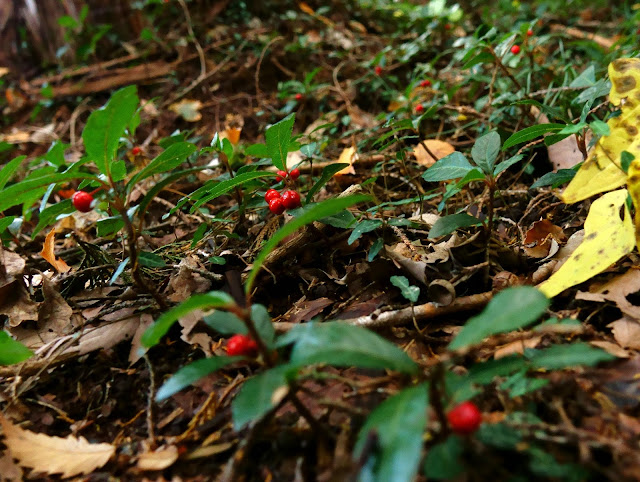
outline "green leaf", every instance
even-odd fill
[[[253,263],[252,268],[245,283],[245,289],[247,293],[251,292],[253,287],[253,283],[267,256],[282,240],[305,225],[329,216],[331,216],[351,206],[361,202],[369,201],[371,197],[364,195],[351,195],[353,196],[340,197],[324,201],[315,205],[298,217],[287,223],[275,233],[267,242]]]
[[[610,134],[610,128],[608,124],[602,121],[598,120],[593,120],[589,125],[591,129],[596,135],[601,136],[609,136]]]
[[[12,338],[9,334],[4,331],[0,330],[0,365],[10,365],[22,362],[29,358],[34,354],[31,350]]]
[[[569,87],[574,88],[584,88],[593,86],[596,82],[595,73],[595,69],[594,64],[588,67],[577,77],[569,84]]]
[[[0,218],[0,233],[2,233],[8,228],[9,228],[16,218],[16,216],[5,216],[7,217]]]
[[[378,449],[374,454],[375,462],[373,471],[374,480],[380,481],[409,482],[413,480],[418,470],[423,444],[422,440],[427,421],[428,397],[427,392],[428,384],[421,384],[414,387],[408,388],[384,401],[370,415],[359,433],[354,453],[360,455],[372,430],[377,435]]]
[[[223,367],[243,359],[243,357],[231,357],[217,356],[198,360],[190,364],[183,367],[168,379],[159,389],[155,397],[156,401],[161,401],[177,393],[200,379],[205,377]]]
[[[306,203],[308,203],[312,200],[315,193],[319,191],[333,176],[337,172],[350,165],[346,163],[336,163],[324,167],[321,175],[317,182],[315,183],[309,191],[306,197]]]
[[[511,398],[516,398],[535,391],[543,387],[549,383],[549,379],[528,377],[524,370],[507,378],[504,382],[499,385],[500,389],[508,392]]]
[[[214,312],[203,317],[203,321],[212,329],[219,333],[224,335],[231,334],[247,334],[248,330],[245,324],[234,314],[230,312],[222,310],[215,310]]]
[[[439,160],[424,173],[422,177],[425,181],[432,182],[450,180],[464,177],[466,174],[474,168],[462,153],[456,151]]]
[[[258,304],[253,304],[251,307],[251,318],[255,326],[258,333],[268,348],[272,348],[275,338],[275,330],[270,316],[265,306]]]
[[[101,219],[96,222],[97,235],[100,237],[104,237],[109,236],[121,230],[124,226],[124,222],[121,216],[117,215],[118,216],[114,216]]]
[[[368,254],[367,259],[368,262],[372,262],[375,258],[382,248],[384,244],[384,240],[381,238],[377,238],[372,245]]]
[[[620,165],[624,172],[627,174],[631,163],[634,159],[635,161],[635,156],[631,153],[625,150],[623,150],[620,155]]]
[[[273,408],[277,406],[280,402],[288,393],[288,378],[298,369],[289,365],[280,365],[257,375],[246,381],[232,403],[232,410],[233,422],[235,430],[239,430],[249,423],[263,416]]]
[[[266,131],[265,135],[267,151],[274,165],[279,169],[286,170],[286,160],[295,120],[295,114],[291,114],[278,122],[270,126]]]
[[[260,178],[269,177],[275,177],[277,173],[257,171],[241,173],[230,179],[217,183],[211,188],[207,188],[206,194],[199,198],[191,209],[192,213],[200,206],[216,198],[249,181]],[[178,207],[185,203],[183,202],[178,204]],[[186,197],[185,201],[189,199]],[[200,189],[196,191],[197,193]]]
[[[462,456],[464,449],[462,441],[458,436],[450,435],[447,439],[431,447],[427,454],[424,465],[424,474],[430,479],[442,479],[451,480],[461,475],[464,470],[464,466]]]
[[[168,185],[187,175],[208,168],[205,166],[201,166],[179,171],[171,174],[165,177],[160,181],[156,183],[152,187],[138,204],[136,212],[139,213],[145,213],[148,206],[158,193],[159,193]]]
[[[141,266],[152,268],[161,268],[167,266],[167,265],[163,258],[156,254],[151,252],[141,251],[139,255],[138,259]]]
[[[481,224],[481,221],[473,216],[465,213],[460,213],[442,217],[437,220],[431,228],[428,234],[429,239],[435,238],[452,233],[457,229]]]
[[[131,178],[127,185],[128,192],[139,182],[144,179],[156,174],[170,171],[174,169],[184,162],[187,158],[197,150],[196,145],[186,142],[178,142],[170,146],[158,156],[154,159],[145,167]]]
[[[0,190],[4,188],[7,183],[11,178],[24,160],[28,156],[22,155],[13,159],[3,166],[0,172]]]
[[[521,160],[524,156],[525,155],[519,154],[521,155],[516,155],[498,164],[494,169],[493,175],[496,176],[503,171],[507,169]]]
[[[616,357],[600,349],[584,343],[578,342],[574,342],[566,345],[555,345],[549,348],[542,350],[535,350],[530,357],[531,366],[535,368],[541,368],[551,370],[561,369],[569,367],[582,366],[593,366],[601,362],[614,360]]]
[[[502,423],[488,424],[486,423],[481,425],[475,435],[476,439],[488,446],[490,446],[505,450],[514,450],[522,440],[522,435],[520,431],[506,424]]]
[[[223,308],[233,305],[234,301],[227,293],[218,291],[214,291],[204,294],[194,295],[179,305],[162,314],[144,333],[141,338],[142,346],[149,348],[156,345],[178,319],[197,309]]]
[[[455,187],[459,189],[474,181],[484,181],[486,178],[485,174],[481,170],[477,168],[473,168],[473,169],[466,173],[466,175],[455,184]]]
[[[74,172],[72,173],[62,173],[48,174],[30,179],[23,180],[4,189],[0,198],[0,212],[9,208],[20,204],[31,198],[40,196],[38,193],[36,196],[36,190],[50,185],[59,183],[64,181],[80,179],[90,179],[95,180],[96,178],[91,175]]]
[[[500,145],[501,141],[500,136],[497,132],[492,131],[477,139],[472,148],[471,154],[474,161],[482,170],[486,174],[491,174],[496,160],[500,151]]]
[[[119,90],[114,93],[104,107],[92,113],[88,119],[82,134],[85,150],[88,156],[96,165],[101,173],[108,175],[110,171],[110,163],[115,160],[119,142],[125,131],[138,106],[139,101],[136,91],[136,86],[132,85]]]
[[[556,172],[550,172],[544,175],[534,182],[530,187],[532,189],[551,185],[554,189],[570,181],[575,175],[577,171],[574,169],[561,169]]]
[[[354,223],[356,218],[349,210],[344,210],[333,215],[321,218],[319,222],[338,228],[346,229],[351,227]],[[312,205],[307,204],[304,208],[306,210],[310,209]]]
[[[393,285],[401,289],[402,296],[413,303],[417,302],[418,298],[420,294],[420,288],[416,286],[410,284],[408,278],[404,276],[391,276],[390,280]]]
[[[42,229],[50,224],[62,214],[69,214],[75,211],[71,199],[67,199],[47,207],[40,212],[39,215],[38,223],[31,233],[31,239],[34,239]]]
[[[529,325],[538,319],[548,307],[550,300],[541,292],[532,286],[520,286],[522,287],[507,288],[496,295],[489,303],[483,312],[467,321],[464,327],[449,346],[452,351],[480,342],[488,336],[519,329]]]
[[[321,324],[313,323],[307,323],[297,326],[278,339],[277,346],[283,346],[295,341],[290,359],[291,363],[302,365],[324,363],[335,366],[355,366],[365,368],[388,369],[406,373],[415,373],[418,368],[408,355],[394,344],[388,341],[375,333],[364,328],[339,322],[326,322]]]
[[[269,158],[269,152],[266,145],[258,143],[260,144],[254,144],[246,148],[244,152],[247,155],[260,158]]]
[[[565,124],[551,123],[546,124],[540,124],[529,127],[515,133],[507,139],[501,149],[505,150],[515,145],[529,141],[549,132],[556,132],[561,130],[566,126]]]
[[[366,219],[356,224],[351,234],[348,239],[347,243],[350,245],[358,239],[364,234],[375,230],[383,224],[381,220],[372,220]]]

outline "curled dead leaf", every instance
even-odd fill
[[[56,269],[60,273],[66,273],[71,269],[63,259],[56,258],[54,251],[55,245],[55,233],[56,231],[54,227],[47,235],[40,255]]]
[[[566,241],[566,237],[562,229],[544,218],[535,222],[527,232],[523,244],[523,249],[528,256],[535,258],[543,258],[555,255],[559,248],[559,243]]]
[[[335,173],[334,177],[338,176],[342,176],[348,174],[355,174],[355,170],[353,164],[357,161],[358,157],[355,147],[352,146],[344,149],[340,155],[337,163],[347,163],[350,165]]]

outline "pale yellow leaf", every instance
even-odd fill
[[[358,157],[355,147],[352,146],[344,149],[341,154],[337,162],[340,163],[347,163],[350,165],[335,173],[334,176],[341,176],[347,174],[355,174],[355,170],[353,164],[357,161]]]
[[[60,474],[64,477],[71,477],[81,474],[87,474],[105,465],[115,453],[115,447],[107,443],[92,444],[82,437],[77,438],[70,435],[66,438],[56,437],[35,433],[18,427],[0,415],[0,423],[3,429],[4,442],[13,457],[21,466],[33,469],[34,471],[49,474]]]
[[[55,227],[47,235],[40,255],[55,268],[58,272],[62,273],[66,273],[71,269],[63,259],[56,258],[54,251],[55,245]]]
[[[583,282],[603,271],[622,257],[632,251],[635,246],[635,232],[630,213],[626,205],[627,189],[620,189],[606,194],[592,204],[584,225],[585,235],[583,241],[557,272],[538,287],[547,297],[553,297],[568,288]],[[619,217],[622,208],[623,218]]]

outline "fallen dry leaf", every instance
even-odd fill
[[[195,122],[199,121],[202,117],[202,115],[199,111],[202,106],[201,102],[197,100],[183,99],[182,101],[170,105],[168,109],[179,115],[185,120],[189,122]]]
[[[145,452],[138,457],[137,468],[144,471],[164,470],[172,465],[178,458],[179,453],[177,447],[173,445],[170,446],[162,447],[152,452]]]
[[[449,155],[455,151],[455,148],[447,142],[433,139],[429,139],[421,142],[412,150],[418,164],[425,167],[430,167],[437,161],[427,151],[424,146],[439,160]]]
[[[203,277],[195,271],[197,269],[204,270],[204,266],[199,261],[196,255],[192,255],[182,259],[179,264],[177,274],[170,279],[166,293],[169,300],[177,303],[185,300],[195,293],[203,293],[209,290],[211,286],[211,281]]]
[[[344,149],[340,155],[337,163],[347,163],[350,165],[335,173],[334,176],[340,176],[348,174],[355,174],[355,170],[353,164],[357,161],[358,157],[355,147],[352,146]]]
[[[24,480],[23,475],[22,469],[14,462],[10,454],[8,452],[0,456],[0,480],[8,482],[20,482]]]
[[[640,323],[627,317],[624,317],[607,325],[611,329],[617,343],[624,348],[640,349]]]
[[[542,339],[541,335],[524,340],[518,340],[507,344],[501,347],[494,352],[494,359],[498,359],[514,354],[524,354],[524,349],[535,348],[539,344]]]
[[[590,292],[578,292],[575,299],[601,302],[610,301],[615,303],[620,310],[631,319],[640,321],[640,306],[634,305],[629,299],[629,295],[640,291],[640,271],[632,268],[625,273],[598,287]]]
[[[71,269],[63,259],[56,258],[54,251],[55,247],[55,233],[56,231],[54,227],[47,235],[40,255],[56,269],[60,273],[66,273]]]
[[[535,258],[543,258],[555,255],[559,248],[559,242],[566,241],[566,237],[562,229],[545,219],[534,222],[530,229],[526,233],[523,243],[524,252],[529,256]]]
[[[42,289],[44,300],[41,304],[38,315],[38,324],[39,330],[45,337],[48,335],[63,335],[68,333],[71,327],[71,318],[73,310],[62,296],[56,289],[52,281],[45,276],[42,279]],[[49,341],[44,338],[43,341]]]
[[[9,327],[16,327],[24,321],[33,320],[38,320],[38,315],[39,303],[31,299],[30,295],[26,289],[22,280],[17,280],[9,285],[12,289],[11,296],[8,296],[5,301],[0,307],[0,314],[8,316]]]
[[[595,341],[591,341],[590,344],[604,350],[608,353],[618,358],[628,358],[632,355],[630,353],[619,345],[611,342],[602,340],[602,341],[597,340]]]
[[[0,423],[3,429],[4,442],[13,457],[21,466],[33,469],[34,471],[49,474],[62,474],[62,477],[71,477],[81,474],[87,474],[105,465],[115,453],[115,446],[106,443],[92,444],[82,437],[78,438],[71,436],[65,438],[54,437],[25,430],[15,425],[0,415]]]

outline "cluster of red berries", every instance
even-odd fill
[[[78,211],[83,212],[87,212],[91,211],[94,202],[94,198],[91,194],[84,191],[76,191],[72,196],[72,201],[73,205]]]
[[[246,335],[240,334],[236,334],[227,341],[227,356],[255,356],[258,352],[258,346],[255,340]]]
[[[285,210],[294,209],[301,206],[301,200],[300,195],[297,191],[291,190],[286,190],[282,192],[282,194],[275,189],[268,189],[265,195],[265,199],[271,212],[277,215],[282,214]],[[300,176],[300,172],[298,168],[295,168],[288,172],[281,170],[277,171],[276,181],[279,182],[288,177],[294,181]]]
[[[482,414],[475,403],[468,400],[457,405],[447,413],[447,419],[453,432],[460,435],[468,435],[476,431],[480,426],[482,422]]]

